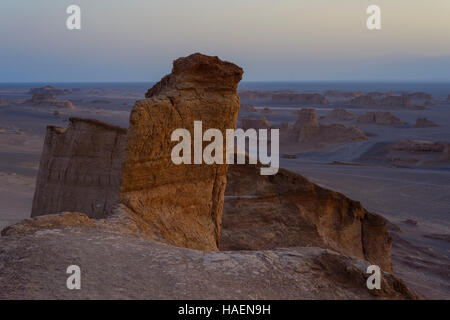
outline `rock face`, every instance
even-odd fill
[[[366,135],[356,126],[350,127],[340,124],[334,124],[326,125],[318,123],[315,109],[308,109],[304,108],[299,111],[297,120],[292,129],[281,131],[281,135],[280,142],[286,141],[295,142],[300,144],[318,147],[329,144],[331,144],[364,140],[368,139]]]
[[[61,108],[76,109],[70,101],[60,100],[56,98],[55,94],[51,93],[35,93],[31,99],[26,101],[25,103],[30,104],[37,106],[43,105],[56,107]]]
[[[59,213],[65,211],[81,211],[92,217],[102,217],[111,210],[112,206],[117,202],[120,183],[120,172],[122,164],[126,140],[126,129],[114,126],[109,124],[94,120],[71,118],[69,127],[66,129],[48,126],[41,159],[32,211],[32,217],[36,216]]]
[[[171,134],[175,129],[184,128],[194,137],[194,121],[202,121],[203,131],[212,128],[217,128],[225,135],[225,130],[235,128],[240,104],[236,89],[243,73],[242,69],[231,63],[222,61],[216,57],[195,54],[175,61],[172,72],[147,92],[145,100],[138,101],[131,112],[126,157],[123,169],[121,189],[121,201],[130,211],[138,214],[160,234],[176,245],[205,250],[217,250],[220,234],[223,200],[226,184],[227,165],[186,164],[176,165],[171,161],[171,151],[176,142],[171,142]]]
[[[139,237],[120,225],[113,227],[103,221],[93,221],[80,214],[68,213],[64,215],[41,217],[26,222],[26,226],[17,225],[8,229],[0,239],[0,263],[1,268],[0,287],[0,299],[237,299],[416,299],[420,297],[408,288],[405,283],[389,273],[382,272],[381,290],[368,290],[366,284],[368,262],[324,249],[303,247],[263,251],[205,252],[171,246]],[[66,286],[67,276],[66,269],[69,264],[79,265],[82,270],[82,290],[68,290]]]
[[[244,91],[240,91],[239,95],[242,100],[252,102],[254,101],[259,102],[263,102],[275,104],[288,104],[311,105],[326,105],[330,103],[323,95],[315,93],[301,93],[293,91],[256,91],[246,90]]]
[[[428,118],[419,118],[416,120],[416,124],[413,126],[416,128],[424,128],[433,127],[437,127],[438,125],[432,121],[427,119]]]
[[[403,125],[403,123],[400,119],[389,112],[384,112],[379,111],[375,112],[368,112],[365,114],[358,117],[357,120],[360,123],[371,123],[381,125],[398,126]]]
[[[259,170],[256,165],[230,165],[224,210],[222,238],[220,244],[222,250],[265,250],[283,247],[311,246],[331,249],[346,255],[350,255],[364,259],[378,265],[386,271],[392,271],[392,264],[390,258],[391,240],[386,229],[386,221],[380,216],[367,212],[360,204],[340,194],[320,187],[310,182],[300,175],[281,169],[277,175],[269,177],[259,175]]]

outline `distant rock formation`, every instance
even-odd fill
[[[35,93],[31,99],[26,101],[25,104],[30,104],[36,106],[51,106],[61,108],[76,109],[70,101],[60,100],[56,98],[55,94],[51,93]]]
[[[131,113],[128,137],[127,153],[122,176],[121,201],[130,209],[156,228],[159,233],[176,245],[203,250],[217,250],[220,234],[223,200],[226,183],[227,165],[209,165],[205,164],[191,165],[175,165],[171,159],[171,151],[175,143],[171,141],[171,134],[175,129],[185,128],[194,136],[194,121],[201,120],[204,131],[210,128],[217,128],[225,135],[225,130],[236,127],[240,103],[236,90],[243,73],[242,69],[231,63],[222,61],[218,58],[195,54],[188,57],[176,60],[171,74],[165,77],[145,94],[147,99],[137,102]]]
[[[325,97],[338,98],[346,99],[353,98],[363,95],[363,92],[357,91],[358,92],[350,91],[333,90],[329,90],[324,93]]]
[[[412,100],[420,100],[431,101],[433,99],[432,95],[424,92],[414,92],[416,93],[412,93],[408,94],[408,97]]]
[[[58,89],[52,86],[46,85],[48,86],[46,86],[39,88],[31,88],[29,91],[29,93],[34,95],[34,94],[53,95],[63,95],[72,93],[71,90],[67,89]]]
[[[441,141],[437,142],[429,141],[422,141],[406,139],[405,140],[393,143],[377,145],[373,147],[360,157],[359,161],[379,164],[383,164],[398,167],[411,167],[432,166],[447,165],[450,161],[449,152],[450,142]]]
[[[364,140],[368,139],[366,135],[356,126],[348,127],[341,124],[333,124],[327,125],[321,124],[317,121],[317,117],[315,109],[310,109],[302,108],[298,114],[298,118],[293,127],[280,132],[280,140],[282,144],[285,141],[292,144],[292,142],[316,147],[320,147],[325,145]]]
[[[345,109],[341,108],[335,108],[324,117],[324,118],[328,118],[343,121],[352,121],[357,119],[358,117],[358,115],[354,113],[350,112]]]
[[[257,109],[251,104],[241,104],[240,107],[240,111],[247,112],[257,112]]]
[[[301,93],[293,91],[257,91],[246,90],[238,92],[242,101],[247,101],[251,102],[253,101],[269,103],[276,104],[287,104],[310,105],[328,105],[329,101],[322,95],[317,93]]]
[[[362,123],[366,123],[364,124],[371,123],[381,125],[398,126],[403,125],[403,122],[397,117],[391,113],[389,112],[385,112],[378,111],[374,112],[366,112],[368,113],[362,115],[357,118],[357,122]]]
[[[426,118],[418,118],[416,121],[416,125],[415,123],[414,128],[424,128],[433,127],[437,127],[438,125],[432,121]]]
[[[367,107],[383,107],[405,109],[426,109],[422,106],[412,105],[411,99],[408,95],[404,95],[396,96],[390,94],[376,93],[368,93],[368,94],[361,96],[355,98],[347,103],[354,106]]]
[[[272,127],[271,123],[264,117],[262,117],[258,119],[254,118],[242,118],[240,121],[240,128],[244,130],[253,129],[257,129],[255,130],[262,129],[268,129],[272,128]]]

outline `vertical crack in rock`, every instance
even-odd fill
[[[126,157],[123,168],[120,194],[121,202],[127,207],[136,212],[147,222],[155,226],[159,234],[175,245],[204,250],[218,250],[227,169],[226,165],[187,164],[175,165],[171,159],[171,151],[176,142],[171,142],[171,133],[177,129],[187,129],[194,140],[194,121],[202,121],[203,132],[211,128],[219,129],[225,137],[225,129],[235,128],[240,104],[237,92],[237,86],[242,77],[242,69],[231,63],[222,61],[218,58],[198,54],[194,54],[188,57],[178,59],[174,62],[172,73],[166,76],[146,93],[146,99],[137,102],[131,112]],[[194,152],[192,143],[192,160]]]

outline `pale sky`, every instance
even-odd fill
[[[251,81],[381,80],[436,81],[450,81],[450,0],[191,0],[1,0],[0,8],[0,82],[38,82],[155,81],[170,72],[173,59],[196,52],[217,56],[240,65],[245,71],[244,80]],[[381,7],[382,30],[369,31],[366,26],[366,8],[373,3]],[[66,8],[73,3],[81,7],[81,30],[67,30],[66,25]]]

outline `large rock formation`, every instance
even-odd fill
[[[136,213],[155,228],[159,233],[176,245],[205,250],[217,250],[220,234],[223,200],[226,184],[227,166],[215,164],[175,165],[171,158],[171,151],[176,142],[171,142],[171,135],[174,130],[185,127],[194,138],[194,121],[202,121],[203,130],[214,128],[219,129],[225,137],[225,129],[235,129],[240,103],[236,90],[243,73],[242,69],[231,63],[222,61],[216,57],[195,54],[175,61],[172,72],[147,92],[145,100],[138,101],[131,112],[126,157],[122,173],[121,200],[131,212]]]
[[[331,124],[327,125],[321,124],[317,121],[317,117],[315,109],[310,109],[302,108],[298,114],[298,118],[293,127],[286,130],[282,130],[280,140],[282,144],[285,140],[289,143],[298,143],[298,144],[310,147],[322,147],[331,144],[365,140],[369,138],[356,126],[348,127],[341,124]]]
[[[254,165],[231,165],[228,175],[228,181],[224,211],[222,236],[220,245],[222,250],[265,250],[286,247],[308,246],[328,248],[344,254],[361,258],[378,265],[386,271],[392,271],[392,264],[390,258],[391,240],[387,232],[385,220],[380,216],[367,212],[360,204],[338,193],[319,187],[301,176],[283,169],[275,176],[260,176],[258,166]]]
[[[126,139],[126,129],[95,120],[71,118],[69,127],[65,129],[52,126],[48,126],[41,159],[31,216],[53,214],[65,211],[81,211],[92,217],[104,217],[116,203],[119,197],[120,175],[121,167],[123,162]]]

